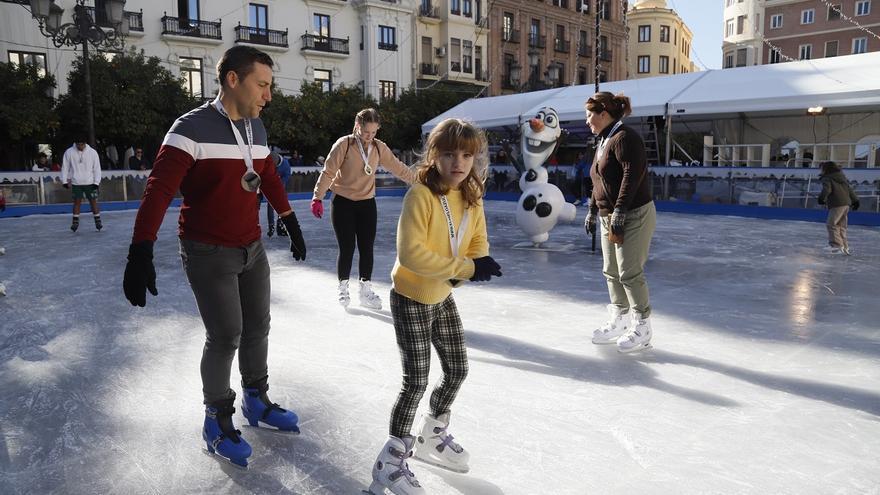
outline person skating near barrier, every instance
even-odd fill
[[[859,198],[854,191],[841,168],[834,161],[825,161],[820,164],[820,177],[822,184],[822,190],[817,200],[818,204],[828,206],[828,215],[826,221],[826,226],[828,234],[828,246],[825,247],[825,251],[831,254],[839,254],[852,255],[848,242],[847,230],[848,226],[848,215],[850,210],[858,210],[860,206]]]
[[[99,187],[102,176],[99,156],[96,150],[87,144],[84,138],[79,138],[72,146],[65,151],[62,162],[61,179],[63,187],[72,189],[73,205],[73,215],[70,229],[75,233],[79,227],[79,217],[83,199],[88,201],[92,212],[96,230],[100,231],[103,227],[98,203]]]
[[[465,280],[483,282],[502,275],[499,264],[489,255],[489,246],[482,200],[488,163],[487,143],[484,134],[474,126],[457,119],[446,119],[429,134],[422,159],[417,168],[417,181],[405,196],[397,233],[397,258],[392,272],[393,286],[390,295],[391,311],[403,368],[403,385],[392,410],[388,438],[373,465],[371,492],[378,495],[387,489],[398,495],[412,495],[425,493],[408,464],[409,457],[414,454],[417,459],[458,472],[468,472],[469,453],[455,441],[449,430],[451,406],[468,372],[468,360],[462,324],[451,290]],[[427,387],[432,343],[436,350],[443,369],[443,378],[430,395],[430,411],[423,415],[413,437],[411,429],[419,403]]]
[[[601,224],[601,238],[603,257],[603,273],[606,279],[611,302],[608,306],[609,318],[607,323],[593,332],[592,342],[596,344],[616,344],[619,351],[625,353],[648,349],[651,345],[652,332],[650,320],[651,309],[648,288],[644,273],[651,241],[656,225],[656,212],[650,189],[650,178],[647,173],[645,146],[639,134],[631,128],[622,124],[622,119],[631,113],[632,109],[629,97],[599,91],[586,102],[586,120],[592,132],[600,138],[590,171],[593,187],[589,212],[584,223],[589,236],[595,231],[597,223]]]
[[[322,199],[328,190],[333,191],[331,219],[339,248],[337,260],[338,302],[346,308],[350,302],[349,281],[353,257],[356,247],[359,254],[359,298],[362,306],[372,309],[381,309],[381,298],[373,291],[371,282],[374,260],[374,245],[377,226],[376,183],[375,173],[379,165],[408,184],[413,182],[414,172],[396,157],[385,143],[375,138],[380,126],[380,116],[377,110],[369,108],[362,110],[356,115],[352,134],[338,138],[328,154],[313,192],[311,211],[316,218],[322,218],[324,211]]]
[[[252,47],[236,46],[225,52],[216,68],[222,85],[218,98],[178,118],[166,135],[149,178],[136,219],[123,284],[125,295],[132,305],[145,307],[147,290],[158,296],[152,246],[169,204],[178,188],[183,197],[179,220],[180,256],[207,333],[200,366],[206,412],[202,435],[208,452],[216,453],[238,465],[245,467],[252,448],[233,424],[235,393],[230,387],[231,364],[237,354],[243,389],[242,412],[253,427],[261,423],[281,430],[298,432],[298,415],[268,400],[268,336],[270,328],[270,268],[261,239],[257,190],[261,189],[284,223],[290,237],[290,250],[295,260],[305,260],[306,248],[297,219],[289,204],[269,152],[266,133],[258,114],[271,99],[273,61],[268,55]]]

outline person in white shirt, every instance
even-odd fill
[[[79,216],[82,200],[87,199],[91,207],[96,229],[100,231],[102,227],[99,208],[97,201],[101,176],[100,160],[97,151],[86,143],[84,139],[78,139],[74,145],[67,149],[63,156],[61,179],[63,187],[68,188],[72,185],[73,205],[73,219],[70,229],[75,232],[79,226]]]

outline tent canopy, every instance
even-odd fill
[[[861,54],[776,64],[772,64],[602,83],[599,90],[625,94],[632,98],[633,117],[664,115],[669,104],[669,114],[678,117],[719,115],[733,113],[806,111],[808,107],[821,106],[831,109],[880,109],[880,51]],[[555,109],[563,122],[582,122],[584,118],[584,104],[594,91],[593,84],[565,87],[533,92],[467,100],[421,126],[426,134],[444,118],[455,117],[467,119],[486,129],[517,124],[533,116],[544,105]]]

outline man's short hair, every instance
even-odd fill
[[[274,63],[269,55],[253,47],[238,45],[227,50],[223,55],[217,65],[217,70],[221,86],[225,88],[226,82],[226,77],[229,72],[233,71],[238,75],[239,79],[243,79],[252,72],[254,63],[261,63],[273,69]]]

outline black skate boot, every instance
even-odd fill
[[[100,214],[94,216],[94,219],[96,230],[99,231],[103,228],[102,220],[101,219]]]
[[[77,232],[79,225],[79,217],[75,216],[72,221],[70,228],[73,232]]]

